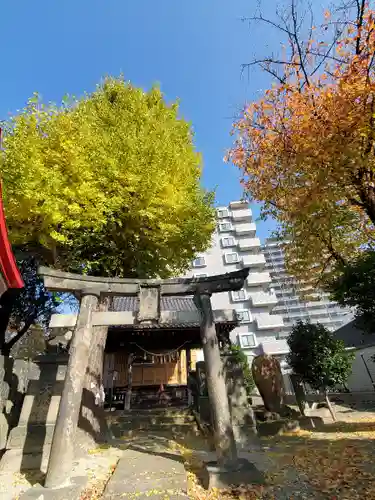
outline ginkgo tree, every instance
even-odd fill
[[[287,266],[294,275],[322,277],[333,269],[336,262],[348,260],[374,240],[375,208],[375,161],[374,157],[375,123],[375,77],[374,73],[375,33],[375,13],[368,1],[356,0],[339,9],[325,12],[321,23],[315,23],[312,12],[308,10],[303,15],[297,8],[296,0],[291,0],[288,11],[279,14],[276,20],[268,19],[259,14],[250,19],[276,29],[285,36],[285,44],[280,57],[274,56],[252,60],[247,67],[257,65],[273,76],[273,84],[265,92],[261,99],[247,105],[234,125],[235,142],[227,157],[242,170],[244,188],[251,198],[264,203],[263,216],[274,216],[280,222],[279,235],[290,243],[287,252]]]
[[[37,95],[6,125],[0,164],[0,173],[4,185],[5,207],[10,238],[15,248],[45,264],[69,271],[107,276],[148,278],[178,275],[187,268],[196,254],[203,251],[210,245],[214,224],[213,193],[205,191],[201,185],[201,156],[195,151],[192,127],[180,116],[178,103],[168,104],[157,87],[147,92],[119,79],[107,78],[94,92],[79,99],[65,99],[61,106],[43,103]],[[83,421],[91,426],[90,436],[105,437],[107,429],[103,411],[95,402],[95,393],[102,383],[103,360],[107,333],[106,327],[97,327],[90,353],[86,375],[81,414]],[[101,311],[107,309],[109,305],[106,298],[99,306]]]
[[[37,94],[30,100],[25,108],[9,122],[5,131],[0,166],[5,196],[5,206],[10,236],[13,245],[43,256],[43,261],[63,269],[110,276],[165,277],[183,272],[197,253],[208,247],[214,226],[213,194],[201,188],[201,157],[195,150],[191,125],[179,116],[178,103],[167,104],[158,87],[146,92],[119,79],[107,78],[94,92],[79,99],[66,99],[61,106],[43,104]]]

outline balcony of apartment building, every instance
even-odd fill
[[[284,263],[285,261],[285,259],[283,255],[275,255],[271,253],[265,248],[263,247],[262,249],[267,256],[270,263],[270,264],[279,265]]]
[[[234,229],[236,235],[241,236],[245,235],[252,238],[255,238],[256,232],[256,224],[252,222],[247,222],[249,223],[243,222],[239,222],[235,224]]]
[[[229,203],[229,207],[232,209],[238,209],[247,208],[249,207],[249,203],[245,200],[234,200],[236,201],[232,201]]]
[[[288,318],[289,321],[294,322],[298,321],[299,319],[303,321],[304,321],[308,320],[310,316],[309,315],[308,311],[303,308],[299,309],[301,310],[295,310],[294,312],[290,312],[290,310],[288,310],[286,314]]]
[[[239,238],[237,244],[240,251],[252,250],[258,248],[260,248],[260,242],[259,238],[245,237]]]
[[[265,306],[269,306],[273,307],[274,306],[278,303],[278,299],[274,291],[259,291],[251,294],[251,301],[253,306],[256,307]]]
[[[246,267],[257,267],[264,268],[265,263],[266,263],[264,255],[261,253],[254,253],[256,254],[252,254],[244,255],[242,259],[243,265]]]
[[[340,309],[340,306],[336,303],[331,301],[327,298],[323,296],[321,299],[313,301],[304,302],[305,306],[310,309],[315,309],[317,310],[325,308],[329,310],[329,311],[334,310],[336,310],[335,311]]]
[[[224,264],[238,264],[242,263],[243,267],[261,268],[261,270],[264,266],[264,256],[261,254],[254,254],[242,255],[238,252],[237,252],[235,248],[228,248],[228,250],[223,253],[223,260]],[[231,238],[223,238],[223,241],[229,240]]]
[[[252,212],[249,207],[247,202],[237,201],[235,202],[231,202],[228,207],[220,207],[216,209],[218,219],[223,219],[230,218],[236,221],[252,221]]]
[[[283,273],[279,274],[272,271],[271,267],[270,270],[274,274],[275,278],[275,287],[277,284],[277,286],[285,288],[296,289],[297,284],[295,279],[286,273]],[[267,266],[268,270],[269,266]]]
[[[286,270],[285,265],[284,263],[276,264],[270,263],[266,258],[267,262],[267,269],[281,277],[286,277],[289,275],[288,274]]]
[[[271,278],[269,273],[267,272],[250,271],[249,275],[247,279],[247,285],[250,287],[256,287],[262,285],[266,285],[271,283]]]
[[[289,352],[289,347],[287,343],[287,339],[285,338],[280,338],[282,339],[266,340],[260,343],[260,347],[262,350],[264,354],[273,355],[281,354],[285,354]]]
[[[315,322],[324,321],[324,320],[334,316],[337,316],[337,313],[329,314],[327,309],[326,308],[323,308],[319,309],[315,309],[311,310],[311,309],[307,311],[307,315],[310,320]]]
[[[284,325],[283,317],[280,315],[275,315],[267,313],[260,313],[255,316],[254,317],[257,327],[258,330],[267,330],[279,328],[282,328]]]
[[[238,250],[243,251],[256,249],[260,248],[260,240],[257,238],[245,237],[239,238],[235,238],[235,236],[229,235],[225,235],[220,238],[221,246],[223,248],[230,248],[237,247]],[[219,224],[222,226],[224,225],[224,229],[232,226],[227,226],[223,224]],[[220,231],[220,226],[219,229]]]
[[[291,314],[297,312],[304,312],[308,310],[310,314],[320,314],[324,311],[327,311],[327,307],[330,303],[327,301],[305,302],[298,298],[292,295],[290,297],[281,294],[279,300],[279,304],[275,310],[277,310],[280,312],[290,312]]]
[[[251,209],[246,206],[241,205],[243,206],[236,207],[232,205],[234,204],[230,204],[231,212],[231,216],[234,221],[251,221],[252,219],[252,213]]]
[[[330,326],[337,323],[343,322],[345,318],[342,316],[337,315],[335,316],[330,316],[326,315],[323,317],[324,316],[319,317],[315,316],[310,316],[310,322],[315,324],[318,323],[322,324],[326,326]],[[352,318],[348,318],[348,322],[350,319]]]

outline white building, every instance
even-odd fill
[[[269,314],[278,301],[276,294],[270,290],[271,277],[266,268],[266,261],[261,249],[260,241],[256,236],[256,226],[252,218],[252,213],[247,202],[241,201],[235,201],[230,203],[228,207],[218,207],[217,212],[217,225],[210,250],[196,258],[192,268],[186,277],[222,274],[246,267],[250,267],[250,271],[245,288],[238,292],[226,292],[213,294],[212,301],[213,309],[224,309],[235,308],[242,324],[232,331],[232,340],[241,346],[251,360],[255,355],[265,352],[271,354],[285,353],[286,345],[285,339],[278,340],[283,327],[283,319],[281,315]]]
[[[295,279],[286,273],[284,261],[284,256],[282,248],[282,243],[274,239],[268,239],[262,249],[267,262],[267,269],[271,275],[272,283],[272,287],[276,294],[278,301],[277,306],[273,309],[273,313],[282,316],[284,321],[284,328],[280,334],[280,338],[287,337],[291,331],[294,324],[299,320],[308,321],[314,324],[319,323],[323,324],[326,328],[333,332],[353,319],[353,315],[350,309],[341,308],[338,304],[329,300],[329,294],[316,291],[321,300],[306,301],[301,300],[298,290],[298,285]]]
[[[355,325],[355,321],[352,321],[335,331],[335,338],[343,341],[347,349],[353,351],[355,355],[352,366],[352,372],[349,377],[346,385],[351,392],[370,392],[372,403],[375,396],[375,365],[374,361],[375,351],[375,334],[363,331]]]

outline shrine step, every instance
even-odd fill
[[[121,439],[125,437],[131,437],[135,435],[142,434],[164,436],[164,437],[168,436],[172,438],[172,437],[180,435],[193,435],[197,436],[201,433],[196,427],[186,426],[185,427],[179,426],[169,426],[160,426],[138,427],[140,428],[132,427],[134,428],[115,426],[111,426],[111,430],[112,434],[115,439]]]
[[[145,421],[140,421],[132,420],[134,421],[116,422],[110,422],[110,429],[115,437],[119,437],[124,434],[129,432],[138,431],[160,432],[163,433],[168,432],[183,433],[187,433],[191,430],[195,430],[196,426],[194,422],[177,424],[173,422],[161,423],[152,423]]]
[[[123,425],[129,424],[140,425],[144,426],[145,424],[150,425],[180,425],[191,424],[195,422],[195,419],[193,415],[185,416],[157,416],[128,415],[124,416],[121,416],[108,419],[111,423],[117,423]]]
[[[112,415],[117,416],[139,415],[137,416],[175,416],[177,415],[182,416],[191,415],[192,413],[190,408],[183,406],[185,407],[166,407],[144,408],[139,408],[135,407],[128,410],[123,409],[110,412],[110,409],[106,410]]]
[[[194,416],[190,412],[172,411],[168,410],[164,411],[151,411],[124,412],[117,415],[108,417],[109,426],[114,436],[117,437],[128,434],[134,431],[165,432],[187,433],[196,430],[196,424]]]

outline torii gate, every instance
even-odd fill
[[[12,249],[9,241],[5,215],[3,206],[2,195],[2,186],[0,181],[0,297],[9,289],[20,289],[24,287],[24,283],[18,269]],[[1,139],[1,128],[0,130],[0,141]]]
[[[8,324],[14,298],[14,294],[13,290],[18,290],[24,288],[24,283],[18,268],[16,262],[9,239],[8,234],[5,215],[3,205],[2,190],[2,186],[0,181],[0,307],[0,331],[5,332]],[[0,348],[2,348],[2,343],[5,339],[0,339]],[[1,141],[1,127],[0,129],[0,143]]]
[[[45,485],[52,488],[60,486],[70,478],[73,455],[73,447],[78,421],[85,373],[89,356],[93,327],[118,324],[131,325],[134,320],[128,312],[97,312],[99,298],[107,296],[138,296],[140,304],[139,312],[134,321],[151,327],[162,323],[160,308],[160,297],[192,295],[201,313],[200,332],[206,366],[207,387],[213,416],[215,444],[218,461],[214,474],[221,476],[229,473],[235,482],[235,474],[240,472],[243,481],[244,461],[238,459],[231,421],[227,392],[211,303],[211,294],[219,292],[241,290],[249,272],[248,268],[230,273],[204,278],[154,280],[124,279],[85,276],[67,273],[41,267],[38,272],[44,279],[45,287],[51,291],[73,292],[80,297],[80,307],[78,315],[73,321],[75,329],[71,344],[72,346],[69,360],[52,443]],[[66,318],[66,325],[61,317],[59,326],[72,326],[72,318]]]
[[[3,204],[2,185],[0,181],[0,299],[8,289],[20,289],[24,287],[24,283],[16,263],[9,240]],[[0,126],[0,150],[2,145],[2,129]]]

